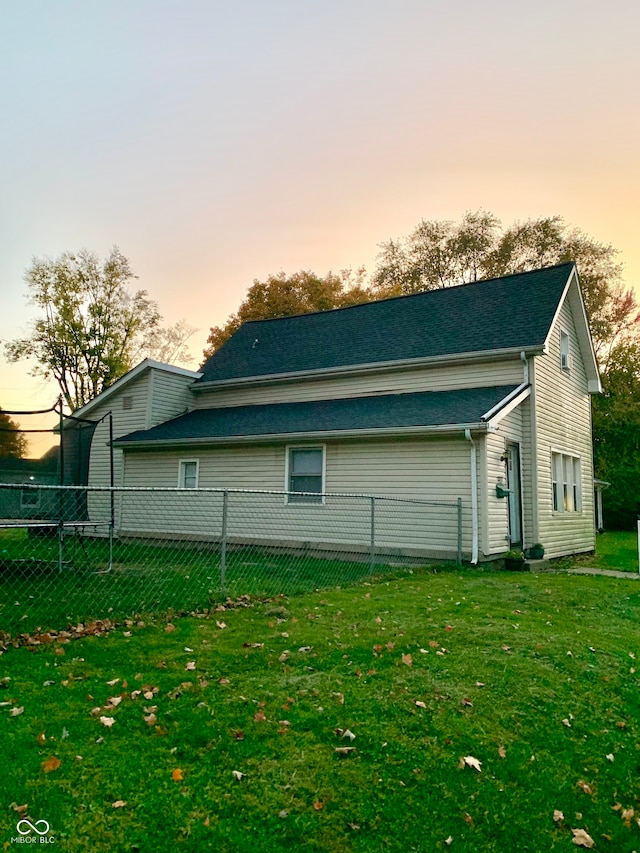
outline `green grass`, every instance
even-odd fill
[[[32,538],[24,530],[0,531],[0,630],[11,634],[62,628],[69,624],[90,619],[122,619],[137,613],[159,613],[170,609],[186,612],[205,609],[227,597],[245,595],[267,597],[284,593],[297,594],[342,583],[347,584],[368,576],[371,569],[367,561],[333,560],[279,553],[264,553],[255,548],[228,548],[224,588],[221,583],[220,546],[214,543],[151,544],[147,542],[115,541],[113,547],[113,564],[109,570],[109,540],[89,537],[81,539],[71,536],[65,539],[61,571],[57,538],[53,536]]]
[[[394,580],[320,592],[200,618],[176,618],[168,632],[165,620],[123,626],[109,635],[10,649],[0,657],[1,692],[0,742],[6,773],[0,789],[0,842],[11,848],[21,805],[33,821],[48,820],[58,851],[246,851],[269,853],[292,850],[367,853],[379,851],[573,851],[571,828],[583,828],[594,838],[596,850],[626,853],[640,849],[640,829],[628,810],[640,807],[639,585],[632,581],[595,577],[466,572],[441,574],[413,573]],[[461,761],[466,755],[481,761],[481,773]],[[47,773],[42,763],[55,756],[61,764]],[[101,714],[116,720],[110,728],[100,723]],[[355,741],[339,736],[338,729],[354,732]],[[335,753],[342,745],[356,748],[348,755]],[[109,697],[121,698],[117,707],[109,710]],[[565,818],[554,822],[556,808]]]
[[[637,532],[621,531],[608,531],[597,535],[596,542],[596,554],[578,558],[578,564],[601,569],[625,571],[638,574],[638,539]]]

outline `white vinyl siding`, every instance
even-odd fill
[[[558,370],[561,360],[560,328],[565,330],[572,341],[578,340],[568,298],[562,306],[555,327],[549,338],[548,353],[535,358],[535,400],[536,462],[538,514],[538,528],[533,537],[544,545],[546,555],[552,557],[592,550],[595,545],[595,531],[593,509],[593,476],[591,422],[591,403],[585,370],[578,352],[574,352],[572,371]],[[566,471],[559,478],[556,465],[555,480],[560,509],[554,509],[554,484],[552,458],[554,453],[579,460],[580,475],[575,493],[572,484],[577,475]],[[567,485],[566,506],[574,506],[577,499],[582,510],[565,510],[565,481]]]
[[[199,453],[199,489],[268,489],[281,493],[274,496],[229,494],[229,517],[235,536],[256,541],[309,541],[325,543],[350,543],[361,524],[365,538],[370,525],[371,501],[353,498],[329,499],[324,504],[284,503],[282,497],[287,448],[284,444],[203,449]],[[463,501],[463,552],[471,552],[470,467],[469,445],[462,436],[458,439],[417,439],[388,441],[325,443],[325,492],[377,495],[455,503],[460,496]],[[453,558],[457,547],[457,512],[455,506],[422,506],[380,501],[375,506],[378,541],[391,548]],[[122,532],[189,533],[202,536],[217,534],[221,519],[220,495],[194,494],[198,504],[171,506],[171,496],[147,493],[144,501],[130,500],[129,510],[122,513]],[[126,486],[175,486],[175,473],[181,454],[167,451],[148,453],[127,449]]]
[[[404,368],[352,377],[316,378],[300,381],[274,382],[238,388],[204,391],[193,395],[193,408],[202,408],[342,398],[404,392],[451,390],[472,387],[486,387],[522,383],[523,366],[520,360],[511,360],[410,369]]]

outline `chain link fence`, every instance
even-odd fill
[[[144,613],[204,611],[231,597],[285,595],[351,583],[370,576],[434,560],[462,560],[463,502],[439,502],[360,495],[291,493],[251,490],[140,488],[97,488],[0,484],[0,631],[8,633],[52,630],[90,619],[121,619]]]

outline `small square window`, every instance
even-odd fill
[[[198,460],[180,460],[179,477],[179,488],[190,489],[194,489],[198,488],[199,463]]]
[[[324,447],[289,447],[288,452],[287,463],[288,471],[286,491],[288,492],[287,503],[322,503],[324,487]]]
[[[124,396],[122,399],[123,406],[123,410],[129,410],[133,409],[133,396]]]

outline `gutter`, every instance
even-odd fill
[[[472,530],[472,552],[471,563],[475,566],[478,562],[478,510],[477,487],[477,449],[474,441],[471,435],[471,429],[464,429],[464,437],[470,444],[471,487]]]
[[[177,438],[129,440],[116,439],[112,444],[124,450],[131,448],[167,448],[189,446],[231,445],[241,443],[261,443],[278,441],[315,440],[374,437],[414,436],[440,434],[459,434],[460,429],[470,433],[472,429],[477,432],[486,432],[488,428],[487,423],[475,423],[428,426],[377,428],[354,430],[313,431],[305,432],[245,435],[190,437]]]

